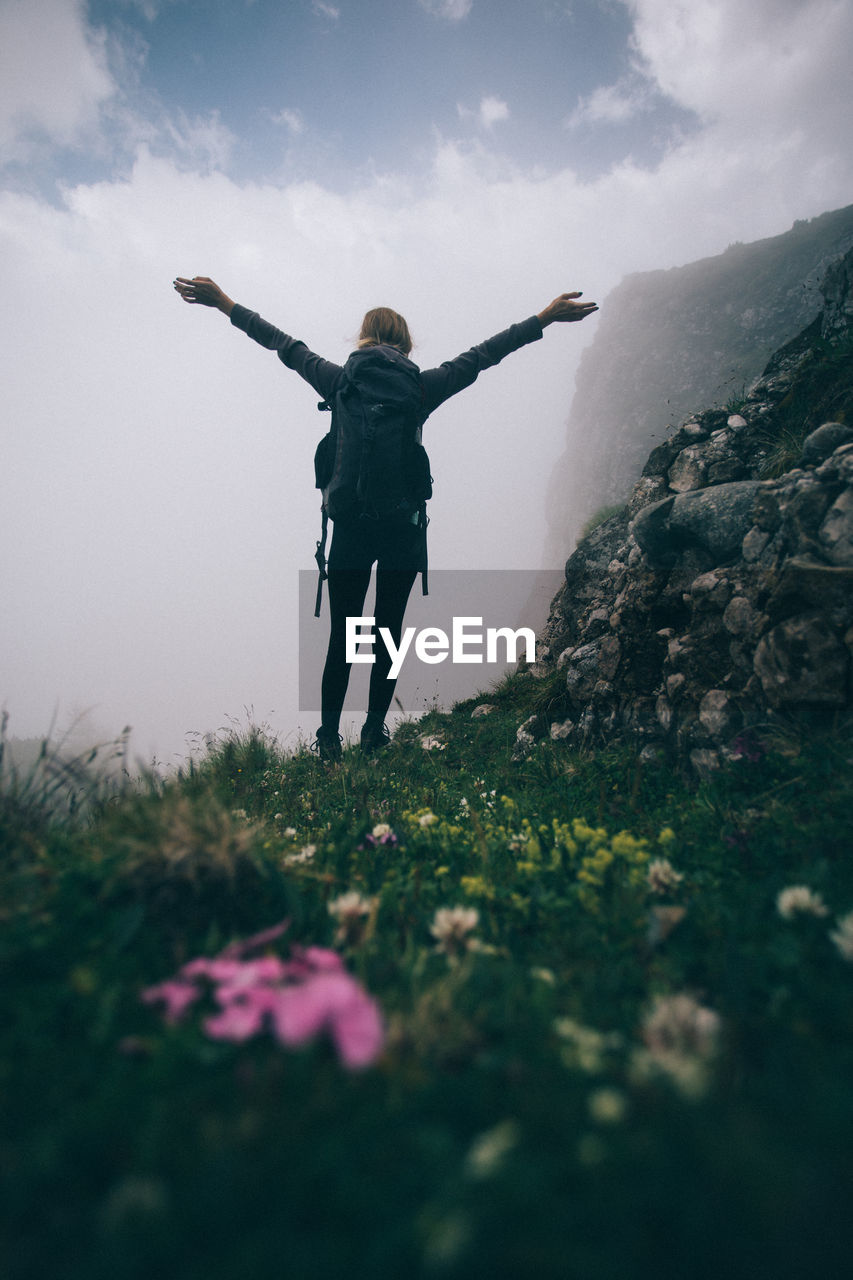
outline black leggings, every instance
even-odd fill
[[[394,693],[396,682],[388,677],[392,659],[379,635],[380,626],[388,629],[397,648],[400,644],[404,614],[413,583],[423,564],[423,531],[413,524],[362,518],[335,522],[327,569],[331,620],[331,630],[321,689],[323,727],[337,733],[352,665],[346,661],[346,618],[364,616],[364,606],[373,564],[377,563],[374,635],[374,661],[371,671],[367,714],[384,721]]]

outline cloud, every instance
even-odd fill
[[[649,109],[651,96],[649,82],[634,76],[622,78],[617,84],[598,87],[590,94],[580,99],[576,108],[566,121],[566,127],[571,129],[599,124],[623,124]]]
[[[340,17],[341,11],[338,7],[325,2],[325,0],[312,0],[312,10],[316,16],[326,18],[336,22]]]
[[[482,98],[478,108],[474,110],[461,104],[457,104],[457,111],[460,119],[476,120],[480,127],[487,130],[492,128],[494,124],[507,120],[511,114],[506,102],[494,96],[488,95]]]
[[[419,0],[422,6],[429,14],[454,22],[463,20],[468,16],[472,8],[473,0]]]
[[[633,43],[640,66],[665,95],[745,146],[770,135],[780,138],[794,130],[808,131],[815,144],[837,139],[845,118],[849,124],[851,101],[849,51],[853,43],[853,7],[845,0],[713,0],[625,0],[634,20]]]
[[[96,126],[100,110],[118,91],[107,65],[104,35],[86,28],[84,0],[6,0],[0,8],[0,160],[23,159],[35,138],[46,138],[58,146],[75,146]]]
[[[303,133],[305,129],[305,123],[303,115],[298,109],[292,108],[285,108],[278,112],[269,114],[273,123],[286,127],[291,134],[296,135]]]
[[[508,119],[510,114],[507,103],[493,96],[486,96],[480,101],[479,118],[484,128],[491,128],[494,124]]]
[[[212,169],[225,170],[237,141],[236,135],[221,122],[218,110],[205,115],[188,118],[182,110],[174,117],[164,117],[162,124],[162,134],[171,144],[172,153],[184,166],[189,165],[202,170]]]

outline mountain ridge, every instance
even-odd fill
[[[820,286],[830,265],[853,247],[853,205],[795,223],[788,232],[748,244],[734,243],[721,254],[676,267],[627,275],[604,301],[596,337],[581,359],[567,425],[567,445],[552,474],[546,499],[548,522],[547,559],[558,562],[597,509],[625,501],[651,449],[699,406],[719,408],[739,400],[778,348],[801,332],[822,310]]]

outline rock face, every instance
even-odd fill
[[[706,772],[727,752],[749,751],[769,722],[795,714],[820,719],[850,712],[853,689],[853,249],[829,271],[823,289],[825,304],[815,321],[774,356],[735,414],[713,409],[691,416],[670,439],[653,450],[623,512],[605,521],[582,542],[566,564],[566,583],[555,598],[539,648],[539,664],[565,673],[565,691],[551,716],[526,723],[520,756],[544,733],[576,745],[597,745],[617,737],[631,737],[648,750],[668,749]]]
[[[604,301],[594,342],[582,358],[568,424],[565,456],[556,465],[548,494],[549,560],[553,564],[573,545],[587,520],[600,508],[623,503],[654,445],[671,451],[674,442],[663,438],[697,406],[729,406],[758,376],[776,350],[814,320],[822,308],[821,283],[831,296],[849,297],[849,280],[840,264],[829,278],[826,270],[853,246],[853,210],[851,206],[796,225],[788,233],[754,243],[733,245],[722,255],[668,270],[628,276]],[[724,440],[717,451],[709,449],[706,438],[680,439],[678,465],[669,475],[669,491],[688,492],[703,484],[734,479],[731,442]],[[725,428],[728,415],[721,412],[717,429]],[[838,324],[850,322],[838,307]]]

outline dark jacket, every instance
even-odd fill
[[[509,354],[542,337],[543,329],[535,314],[434,369],[422,370],[424,418],[446,400],[473,383],[481,371],[497,364]],[[324,400],[332,401],[344,377],[343,367],[314,353],[302,342],[287,335],[252,311],[237,304],[231,313],[231,323],[265,348],[276,351],[281,361],[307,381]]]

